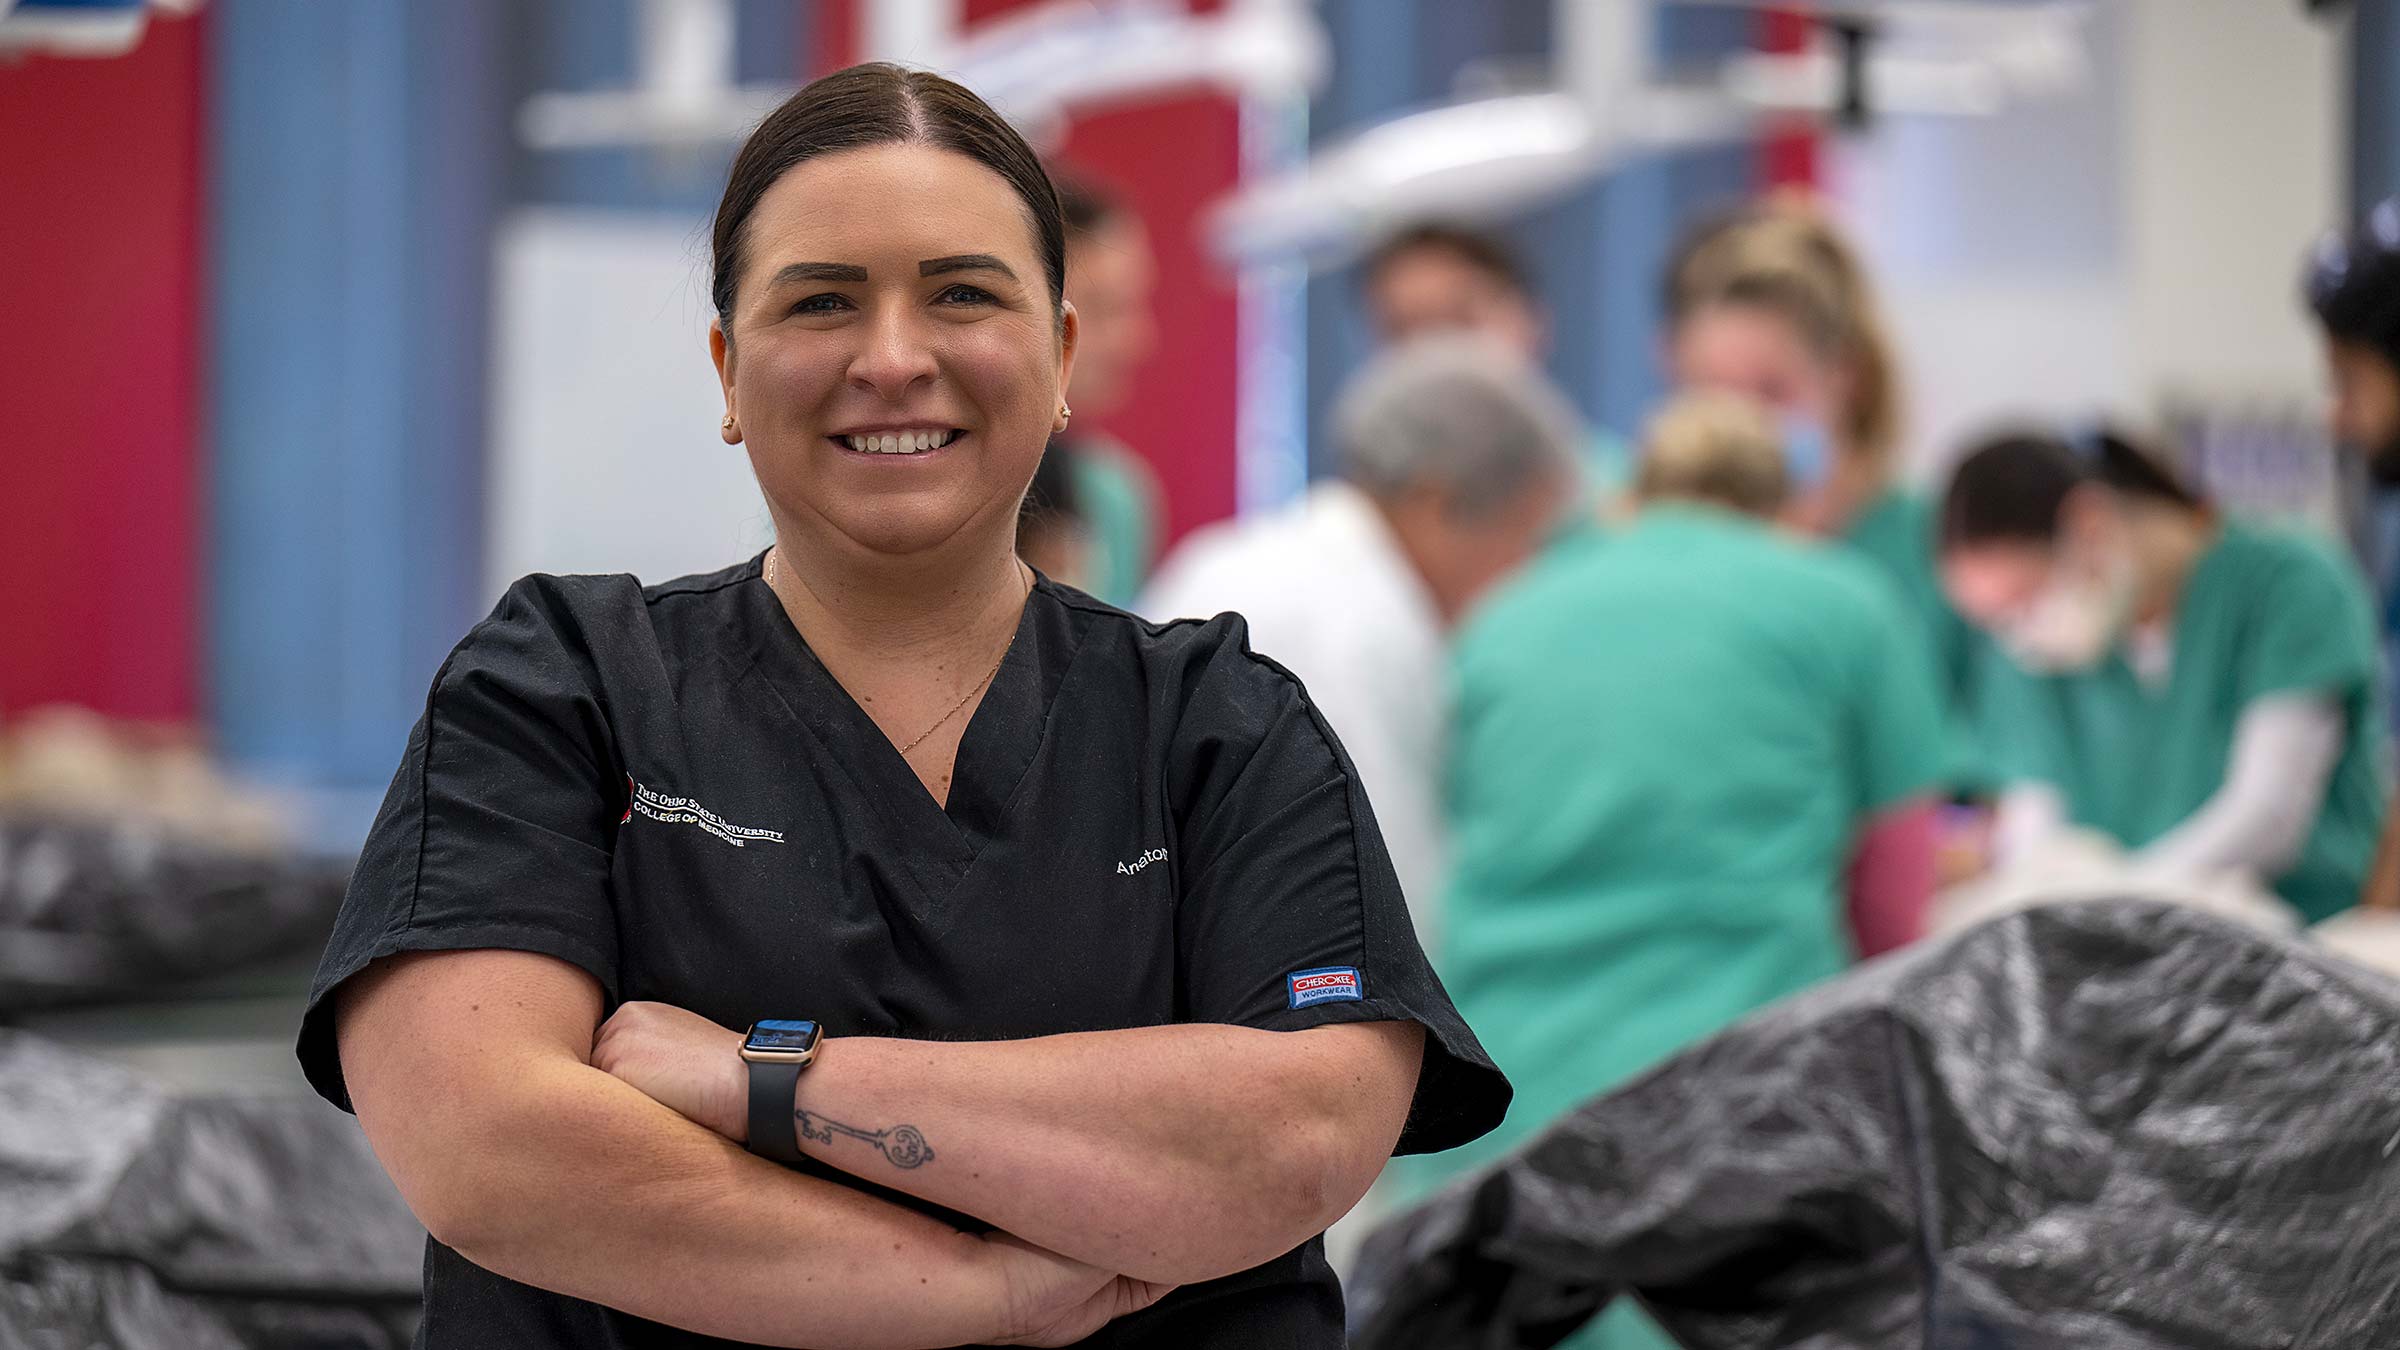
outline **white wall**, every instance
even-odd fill
[[[2338,29],[2306,18],[2297,3],[2260,3],[2256,0],[2136,0],[2128,10],[2123,118],[2129,333],[2136,380],[2146,388],[2228,394],[2305,392],[2319,385],[2319,354],[2297,290],[2302,251],[2342,211],[2346,90]]]
[[[1880,275],[1911,379],[1911,471],[1933,477],[1974,429],[2011,416],[2154,418],[2170,397],[2307,404],[2321,388],[2318,354],[2295,292],[2299,259],[2308,241],[2338,214],[2343,152],[2339,29],[2306,19],[2299,5],[2251,0],[2103,0],[2094,18],[2091,82],[2077,94],[1979,121],[1895,120],[1832,155],[1831,186]]]
[[[488,540],[493,594],[525,572],[633,572],[647,583],[719,568],[764,548],[773,536],[745,454],[718,438],[722,400],[704,343],[709,314],[703,241],[687,218],[661,220],[628,213],[521,212],[502,228],[495,255],[496,337]]]

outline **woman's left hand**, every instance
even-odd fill
[[[663,1003],[631,1002],[621,1005],[598,1029],[591,1060],[593,1066],[613,1075],[688,1118],[740,1144],[746,1138],[749,1075],[739,1053],[744,1037],[695,1013]]]

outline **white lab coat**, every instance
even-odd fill
[[[1163,562],[1142,598],[1139,612],[1157,621],[1238,611],[1249,623],[1251,648],[1295,672],[1355,763],[1381,829],[1422,944],[1430,953],[1439,940],[1436,922],[1446,849],[1440,798],[1441,757],[1447,704],[1445,639],[1431,598],[1374,504],[1354,486],[1330,480],[1274,514],[1211,526],[1193,533]]]

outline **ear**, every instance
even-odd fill
[[[719,319],[711,318],[708,329],[708,345],[711,358],[719,378],[727,417],[736,419],[732,428],[720,427],[721,437],[729,444],[739,444],[741,437],[733,394],[733,353]]]
[[[1060,346],[1056,384],[1056,402],[1065,404],[1079,340],[1080,324],[1079,316],[1072,301],[1063,301],[1059,332]]]

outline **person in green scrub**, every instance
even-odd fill
[[[1076,307],[1081,334],[1067,398],[1087,426],[1124,406],[1138,371],[1157,347],[1157,326],[1150,304],[1156,263],[1140,216],[1100,189],[1068,177],[1056,176],[1067,241],[1065,298]],[[1083,571],[1059,577],[1114,606],[1132,606],[1159,551],[1163,497],[1157,475],[1138,452],[1111,437],[1087,430],[1055,437],[1048,453],[1058,455],[1072,482],[1084,534]]]
[[[1959,611],[1996,636],[2005,655],[1986,684],[1996,766],[2009,783],[1999,825],[2004,863],[2068,823],[2104,832],[2131,851],[2134,866],[2163,879],[2244,869],[2314,922],[2353,905],[2370,862],[2386,796],[2377,746],[2382,680],[2376,617],[2362,574],[2333,542],[2312,533],[2229,521],[2140,447],[2108,432],[2074,440],[2035,432],[2002,435],[1976,448],[1959,463],[1941,506],[1942,578]]]
[[[1664,299],[1669,370],[1678,386],[1726,390],[1750,397],[1778,415],[1794,488],[1785,523],[1847,544],[1876,566],[1896,587],[1931,654],[1952,736],[1947,781],[1952,790],[1971,793],[1987,785],[1978,742],[1975,684],[1985,643],[1945,600],[1935,566],[1932,510],[1923,496],[1900,485],[1894,468],[1901,427],[1901,374],[1869,276],[1853,248],[1827,220],[1800,200],[1777,196],[1705,222],[1687,236],[1669,264]]]
[[[1845,915],[1847,877],[1886,892],[1865,902],[1898,909],[1922,905],[1932,883],[1930,794],[1939,775],[1940,721],[1930,668],[1887,582],[1863,561],[1775,527],[1787,485],[1772,423],[1753,404],[1724,395],[1688,395],[1662,413],[1645,435],[1631,522],[1557,547],[1467,621],[1454,652],[1454,722],[1446,795],[1455,851],[1444,892],[1444,980],[1519,1091],[1506,1123],[1475,1146],[1417,1164],[1403,1181],[1419,1193],[1461,1171],[1491,1162],[1564,1113],[1760,1007],[1840,972],[1855,959]],[[1594,1323],[1575,1346],[1669,1346],[1629,1306]]]

